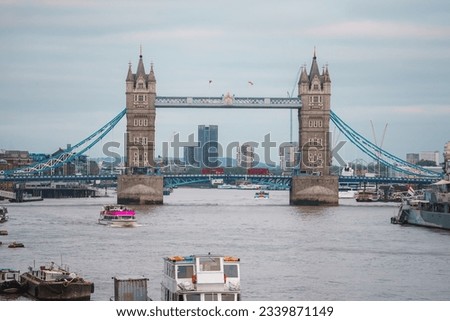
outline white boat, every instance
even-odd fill
[[[20,282],[20,271],[7,268],[0,268],[0,294],[16,293],[21,292],[25,289],[25,286],[21,283]]]
[[[217,188],[222,189],[235,189],[239,188],[235,185],[227,184],[220,184],[222,185],[218,185]]]
[[[341,172],[341,176],[354,176],[354,171],[347,163],[346,167],[345,165]]]
[[[100,213],[100,216],[97,223],[104,225],[108,225],[120,227],[132,227],[136,226],[137,222],[135,216],[135,211],[132,209],[124,205],[117,205],[114,204],[110,205],[104,205]]]
[[[9,217],[7,213],[8,213],[8,211],[6,207],[2,206],[0,206],[0,223],[4,223],[4,222],[8,221]]]
[[[269,192],[261,190],[261,191],[255,193],[254,198],[257,199],[269,199]]]
[[[377,188],[375,187],[369,186],[371,187],[366,187],[362,189],[359,189],[356,194],[356,201],[359,202],[376,202],[380,200],[380,196]]]
[[[161,299],[164,301],[240,301],[240,259],[236,257],[209,254],[205,255],[175,256],[164,258],[164,273],[161,285]]]
[[[247,184],[246,183],[238,185],[238,189],[251,190],[257,190],[261,189],[262,186],[257,184]]]

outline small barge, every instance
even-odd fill
[[[53,262],[48,266],[41,266],[38,270],[34,270],[30,267],[28,272],[25,273],[20,276],[20,282],[27,285],[26,293],[38,300],[64,301],[86,300],[90,300],[91,295],[94,291],[94,285],[91,281],[86,281],[75,273],[69,271],[68,267],[62,268],[64,267],[56,266]]]

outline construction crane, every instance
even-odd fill
[[[374,139],[375,144],[379,149],[377,153],[378,161],[378,175],[380,175],[380,163],[379,159],[381,158],[381,150],[383,145],[388,123],[386,123],[382,134],[380,145],[377,144],[377,141],[375,133],[374,126],[372,120],[370,120],[371,124],[372,131]]]

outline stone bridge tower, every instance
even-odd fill
[[[141,53],[139,60],[136,73],[132,73],[131,64],[130,62],[126,82],[126,115],[127,119],[126,152],[126,167],[128,172],[132,174],[146,174],[154,168],[155,130],[155,110],[156,88],[156,81],[152,64],[150,68],[150,72],[146,75],[143,61]]]
[[[299,111],[298,115],[299,125],[299,146],[302,160],[300,164],[300,170],[304,173],[316,175],[329,175],[331,165],[330,132],[329,128],[330,116],[331,81],[329,76],[328,67],[324,68],[322,74],[320,74],[315,52],[314,54],[309,76],[306,71],[306,67],[302,68],[301,74],[298,85],[298,92],[302,103],[302,107]]]
[[[308,75],[305,67],[302,68],[298,86],[298,93],[302,103],[302,107],[299,111],[298,115],[299,127],[299,149],[301,158],[299,175],[292,177],[290,196],[290,204],[297,205],[338,205],[338,176],[330,176],[330,170],[332,159],[330,144],[331,144],[329,125],[330,117],[331,82],[327,66],[321,73],[318,67],[315,50],[310,71]]]
[[[146,74],[141,53],[139,59],[136,73],[133,73],[130,64],[128,69],[128,73],[126,79],[126,102],[127,132],[125,137],[126,151],[125,159],[126,174],[118,177],[117,198],[118,204],[129,204],[133,205],[146,204],[163,204],[163,177],[155,174],[154,150],[155,148],[155,117],[156,81],[152,64],[148,74]]]

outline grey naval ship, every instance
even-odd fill
[[[445,145],[444,160],[444,178],[430,185],[430,188],[419,191],[409,190],[408,195],[403,198],[397,216],[391,218],[391,223],[396,224],[408,224],[420,226],[439,228],[450,230],[450,208],[449,204],[450,196],[450,141]]]

